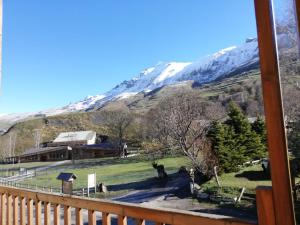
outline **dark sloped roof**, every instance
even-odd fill
[[[55,179],[66,181],[68,182],[73,180],[77,178],[77,176],[75,174],[71,173],[60,173],[58,177]]]
[[[38,154],[49,152],[61,150],[65,150],[68,148],[65,146],[60,146],[56,147],[51,147],[35,148],[27,149],[25,152],[20,155],[21,156],[35,155]]]

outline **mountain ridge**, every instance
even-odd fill
[[[17,122],[30,118],[43,117],[76,112],[81,111],[89,111],[98,109],[110,102],[126,99],[134,96],[141,92],[146,93],[162,87],[188,81],[193,81],[199,84],[204,84],[225,78],[236,71],[241,71],[247,69],[247,67],[258,68],[258,46],[256,38],[248,38],[241,46],[232,46],[221,50],[213,54],[205,56],[194,62],[175,62],[158,63],[157,65],[144,69],[136,76],[129,80],[125,80],[106,93],[93,96],[89,96],[80,101],[58,108],[43,110],[37,112],[27,113],[18,113],[14,114],[0,115],[0,127],[1,129],[7,121],[8,126]]]

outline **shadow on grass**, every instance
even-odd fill
[[[235,175],[235,177],[242,177],[247,179],[251,181],[265,181],[270,180],[270,177],[266,172],[262,171],[245,171],[241,173]]]
[[[178,173],[170,174],[167,180],[160,180],[157,178],[153,178],[142,181],[123,184],[112,185],[108,186],[108,191],[114,191],[131,190],[131,192],[122,196],[117,196],[114,200],[133,203],[142,203],[161,196],[170,197],[175,196],[179,198],[184,198],[190,195],[189,185],[190,179],[188,176]]]
[[[147,160],[142,160],[138,158],[134,157],[130,158],[126,158],[124,159],[118,158],[103,158],[96,161],[91,161],[87,160],[83,162],[80,162],[76,161],[74,165],[70,164],[61,166],[61,168],[68,169],[83,169],[98,166],[114,165],[119,164],[140,163],[138,162],[147,162]]]
[[[178,173],[169,174],[167,178],[165,179],[160,179],[156,177],[151,178],[140,181],[121,184],[108,185],[107,187],[109,191],[113,191],[132,190],[148,190],[152,188],[166,188],[170,187],[172,188],[181,187],[189,184],[189,177],[184,174],[180,173],[176,172]]]

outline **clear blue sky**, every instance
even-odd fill
[[[24,112],[33,111],[61,106],[80,100],[86,96],[104,93],[125,79],[129,79],[138,74],[142,69],[156,64],[161,61],[191,61],[199,59],[203,56],[233,45],[239,45],[248,37],[255,37],[256,33],[253,0],[82,0],[49,0],[45,1],[37,0],[4,0],[3,57],[3,72],[2,87],[0,99],[0,113]]]

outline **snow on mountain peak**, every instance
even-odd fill
[[[190,62],[186,63],[178,62],[172,62],[167,65],[167,67],[158,75],[153,82],[154,84],[158,84],[158,83],[162,82],[168,78],[169,78],[175,75],[182,70],[187,66],[191,64]]]
[[[232,50],[237,48],[237,46],[230,46],[232,47],[225,48],[221,50],[214,54],[213,55],[213,56],[218,57],[227,53],[228,52],[232,51]]]

